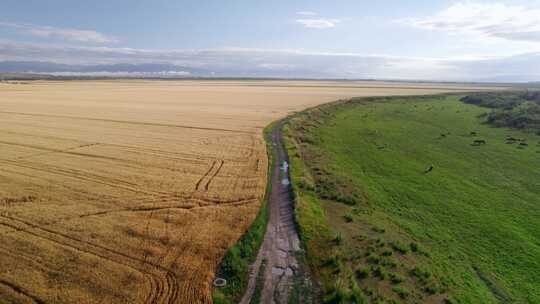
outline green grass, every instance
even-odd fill
[[[246,289],[249,277],[249,267],[255,260],[265,235],[269,217],[269,213],[267,200],[272,188],[271,183],[273,167],[275,157],[271,137],[271,132],[275,125],[275,122],[265,128],[264,133],[269,159],[269,174],[267,187],[264,201],[256,218],[246,232],[235,245],[228,249],[221,262],[218,270],[216,276],[227,280],[227,286],[222,288],[216,288],[213,292],[213,302],[216,304],[229,304],[238,303]],[[264,267],[261,267],[260,271],[264,271]]]
[[[292,182],[296,197],[296,211],[302,239],[308,251],[308,259],[327,294],[339,295],[360,288],[374,302],[381,297],[390,300],[412,302],[420,300],[428,302],[493,303],[540,303],[540,146],[540,137],[532,133],[488,126],[481,115],[491,110],[458,101],[460,96],[384,98],[357,99],[309,110],[293,117],[285,131],[291,166]],[[371,264],[373,271],[365,278],[358,278],[353,271]],[[506,143],[507,136],[525,139],[529,146]],[[401,281],[398,288],[387,277],[390,272]],[[473,140],[486,140],[486,145],[472,146]],[[341,235],[341,244],[333,242],[335,235]],[[334,287],[337,277],[340,281],[339,291]],[[340,189],[338,194],[328,188]],[[425,173],[431,165],[434,170]]]

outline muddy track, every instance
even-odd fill
[[[288,165],[288,158],[282,142],[281,134],[282,121],[273,128],[271,136],[273,146],[275,153],[275,159],[271,181],[272,187],[268,202],[269,214],[269,220],[264,240],[255,262],[252,267],[247,289],[240,303],[249,304],[254,293],[257,279],[262,260],[267,261],[263,276],[264,282],[261,294],[261,303],[287,303],[293,286],[293,279],[299,268],[295,255],[300,249],[300,243],[293,216],[294,208],[289,180]]]

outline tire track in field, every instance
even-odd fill
[[[60,184],[56,183],[55,186],[66,189],[71,192],[79,196],[82,196],[89,200],[98,201],[102,203],[110,205],[117,204],[120,199],[117,197],[105,194],[104,193],[98,194],[86,191],[83,189],[72,187],[63,183]],[[0,175],[7,178],[11,178],[11,176],[1,174],[1,172],[8,173],[14,175],[19,175],[23,176],[27,178],[24,182],[28,184],[32,184],[38,188],[43,186],[43,183],[38,183],[30,181],[36,178],[36,176],[19,171],[10,170],[2,167],[0,167]],[[42,177],[41,180],[47,182],[51,184],[56,182],[55,180]],[[54,190],[56,191],[61,192],[60,190]]]
[[[199,164],[206,163],[205,159],[208,159],[208,157],[203,157],[200,155],[189,153],[170,151],[149,148],[145,147],[141,147],[126,145],[115,144],[105,143],[100,143],[101,145],[115,147],[124,149],[129,152],[143,154],[151,155],[155,156],[156,155],[162,158],[173,160],[188,161]]]
[[[206,184],[205,185],[205,191],[208,191],[210,185],[213,180],[219,173],[224,164],[224,161],[222,160],[220,160],[220,164],[219,165],[215,171],[208,180]]]
[[[60,153],[91,158],[102,159],[114,161],[126,161],[123,159],[99,155],[77,152],[72,152],[76,149],[96,145],[99,143],[93,143],[65,149],[60,149],[50,148],[42,146],[37,145],[20,143],[5,141],[0,141],[0,144],[12,146],[23,147],[28,148],[45,151],[49,153]],[[42,153],[38,154],[25,156],[23,156],[16,159],[22,159],[28,157],[43,155],[48,153]]]
[[[58,267],[51,267],[49,263],[41,262],[37,260],[35,256],[26,254],[20,251],[11,251],[0,247],[0,251],[3,255],[12,257],[18,261],[22,260],[31,265],[32,269],[39,269],[43,274],[50,272],[59,271]]]
[[[114,263],[119,264],[141,273],[150,281],[150,294],[147,296],[146,303],[174,303],[178,297],[178,281],[175,273],[171,270],[160,265],[134,257],[110,248],[78,239],[70,236],[32,223],[24,220],[5,215],[0,215],[2,218],[26,225],[50,235],[49,236],[22,229],[14,225],[3,223],[1,224],[34,236],[80,252],[95,256]],[[83,245],[79,247],[70,243],[71,241]],[[63,238],[64,240],[55,239],[55,237]],[[160,274],[165,275],[165,281]],[[158,271],[157,275],[154,271]]]
[[[46,152],[42,152],[23,156],[17,157],[16,160],[20,160],[39,156],[57,153],[61,153],[74,155],[78,155],[83,156],[76,152],[71,152],[74,150],[99,145],[98,143],[93,143],[85,144],[65,149],[56,149],[39,146],[30,145],[15,143],[9,143],[5,141],[0,141],[0,144],[18,146],[29,147],[33,149],[45,151]]]
[[[68,243],[63,242],[50,237],[45,236],[30,231],[29,232],[30,228],[21,228],[11,224],[4,223],[0,223],[0,226],[4,226],[15,230],[18,232],[22,232],[51,243],[65,247],[69,248],[72,250],[86,254],[91,255],[95,257],[103,259],[116,264],[124,266],[142,274],[145,279],[149,284],[150,286],[149,290],[150,292],[145,299],[144,303],[155,303],[155,297],[157,299],[156,290],[160,291],[162,288],[162,284],[159,284],[159,279],[153,274],[144,270],[142,270],[127,264],[126,263],[113,260],[107,257],[75,246]],[[0,217],[5,217],[0,214]]]
[[[252,134],[253,132],[243,130],[239,130],[219,128],[203,127],[184,125],[173,124],[131,121],[109,119],[88,117],[75,116],[61,115],[48,114],[36,113],[18,112],[10,111],[0,111],[1,114],[8,114],[24,116],[39,117],[46,117],[67,119],[78,120],[82,120],[104,122],[112,123],[133,125],[140,126],[152,126],[165,127],[178,128],[200,130],[207,131],[230,132],[235,133],[239,133]]]
[[[127,181],[107,177],[78,170],[57,167],[50,165],[41,164],[29,162],[27,161],[23,163],[10,160],[0,160],[0,163],[4,163],[10,165],[44,172],[68,177],[81,180],[105,185],[137,193],[141,193],[149,195],[162,195],[168,193],[162,192],[149,191],[137,188],[138,185]]]
[[[191,199],[194,201],[202,201],[207,203],[206,205],[196,204],[198,205],[180,205],[152,206],[147,206],[127,208],[100,211],[92,213],[88,213],[77,216],[80,218],[83,218],[96,216],[107,215],[112,213],[133,212],[149,212],[163,210],[179,209],[184,210],[194,210],[212,207],[221,206],[239,206],[257,202],[259,200],[255,198],[251,198],[249,199],[244,199],[236,200],[224,201],[217,203],[215,201],[211,201],[211,204],[208,204],[210,201],[206,201],[202,199]],[[65,220],[69,220],[73,218],[69,218]]]
[[[195,190],[199,190],[200,186],[203,181],[210,173],[214,168],[217,162],[218,161],[214,160],[211,166],[197,182],[195,186]]]
[[[0,284],[4,286],[6,286],[14,291],[18,294],[22,295],[27,298],[31,300],[33,302],[37,304],[45,304],[45,302],[38,297],[31,294],[23,288],[15,284],[1,278],[0,279]]]
[[[74,150],[98,145],[105,146],[109,144],[94,143],[82,145],[65,149],[56,149],[43,146],[19,143],[4,141],[0,141],[0,144],[12,146],[29,148],[39,150],[46,151],[44,152],[22,156],[15,158],[14,161],[17,161],[38,156],[56,153],[102,160],[112,161],[133,166],[137,166],[140,168],[154,168],[175,171],[175,170],[169,167],[159,166],[142,163],[139,161],[109,156],[79,152],[75,152]],[[159,155],[156,153],[150,154],[149,152],[144,154],[153,156],[157,155],[161,158],[176,161],[188,161],[195,164],[205,163],[204,161],[185,157],[183,158],[164,156]],[[136,152],[127,150],[131,153],[138,153]]]
[[[201,155],[190,153],[171,151],[162,150],[139,146],[124,145],[115,143],[100,142],[92,141],[84,141],[79,139],[67,138],[58,136],[46,135],[38,135],[29,133],[0,130],[0,132],[13,135],[19,135],[37,138],[57,140],[66,141],[77,143],[81,145],[86,145],[94,143],[103,146],[115,147],[124,149],[124,150],[132,153],[141,154],[145,154],[154,156],[156,155],[163,158],[173,160],[190,161],[196,163],[206,163]],[[179,142],[183,144],[185,143]]]
[[[174,155],[179,156],[178,160],[198,161],[203,162],[201,155],[197,154],[184,152],[172,151],[163,150],[140,146],[135,146],[124,144],[113,143],[109,142],[93,141],[87,141],[74,138],[69,138],[57,136],[49,135],[38,135],[29,133],[12,131],[0,130],[0,132],[7,134],[14,135],[19,135],[43,139],[48,139],[66,141],[77,143],[81,144],[81,145],[85,144],[96,143],[103,146],[108,146],[122,148],[134,153],[144,151],[148,154],[152,152],[167,155]],[[192,141],[180,140],[172,142],[175,143],[184,145],[193,143]],[[82,131],[79,129],[68,129],[74,131]],[[39,127],[41,126],[31,125],[31,127]],[[121,134],[111,134],[117,136]],[[59,130],[65,130],[64,128]]]
[[[154,274],[145,270],[137,268],[131,265],[121,262],[113,260],[107,257],[94,252],[89,251],[72,245],[68,243],[63,242],[28,231],[30,229],[20,229],[19,227],[19,231],[24,232],[33,236],[56,244],[62,246],[69,248],[76,251],[94,256],[108,261],[117,264],[127,267],[142,274],[149,283],[150,287],[149,291],[150,291],[145,300],[144,303],[156,303],[156,300],[162,293],[163,288],[162,279]],[[17,229],[17,227],[9,225],[10,224],[0,223],[2,225],[14,228],[12,229]]]
[[[105,147],[105,146],[121,148],[131,153],[144,154],[153,156],[157,155],[161,158],[175,160],[186,161],[199,164],[205,164],[207,160],[215,158],[213,156],[192,153],[155,149],[147,147],[127,145],[107,142],[93,141],[92,142],[69,138],[49,135],[38,135],[21,132],[16,132],[0,130],[0,132],[15,135],[19,135],[28,136],[45,139],[49,139],[67,141],[80,143],[82,145],[95,143]],[[244,155],[240,157],[231,157],[225,158],[226,160],[243,162],[245,159]],[[187,143],[192,144],[194,143],[190,141],[180,141],[177,143],[184,145]],[[3,142],[7,145],[9,144],[18,145],[20,143],[8,142]],[[29,146],[29,148],[35,148],[37,149],[43,146]],[[253,154],[253,146],[250,150],[249,154]],[[118,159],[118,161],[129,161],[124,159]],[[246,147],[242,146],[238,146],[245,149]],[[237,137],[237,135],[228,137]],[[34,127],[40,127],[38,126],[31,125]],[[25,145],[24,143],[19,145]]]

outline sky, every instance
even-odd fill
[[[105,73],[128,72],[103,66],[118,64],[139,64],[141,71],[128,71],[134,73],[156,73],[180,76],[201,75],[257,77],[330,78],[361,78],[465,81],[540,81],[540,0],[518,1],[455,1],[413,0],[406,1],[318,0],[285,1],[233,0],[222,1],[140,0],[75,1],[69,0],[0,0],[0,62],[24,61],[41,62],[79,66],[72,71],[68,66],[48,65],[48,72],[67,73],[81,73],[81,66],[100,65],[83,73]],[[26,71],[39,70],[39,66],[25,65]],[[148,69],[149,64],[158,65],[164,70]]]

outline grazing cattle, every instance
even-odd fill
[[[473,136],[477,136],[477,132],[472,131],[471,133],[470,131],[470,135]]]
[[[440,133],[440,138],[444,138],[450,135],[452,133],[448,132],[444,132],[446,133]]]
[[[475,140],[473,141],[473,145],[485,145],[487,143],[486,140],[480,139]]]
[[[432,171],[433,171],[434,167],[435,166],[431,165],[424,171],[424,174],[426,174]]]

